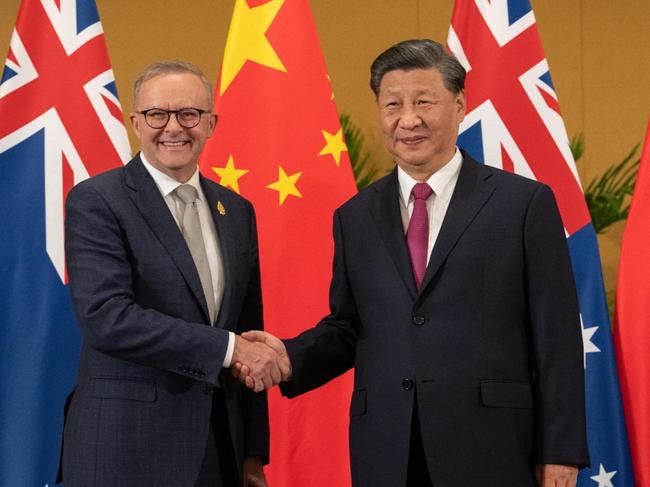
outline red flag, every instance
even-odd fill
[[[614,335],[615,346],[625,414],[635,476],[638,485],[650,485],[650,402],[650,258],[648,252],[650,241],[650,153],[650,123],[649,123],[628,219],[623,236],[617,288]]]
[[[202,172],[251,200],[257,210],[266,330],[280,337],[290,337],[311,326],[328,312],[327,300],[333,253],[332,212],[356,191],[342,132],[314,23],[307,0],[236,1],[215,96],[219,120],[216,131],[206,147],[201,162]],[[340,486],[350,485],[347,439],[349,399],[352,387],[351,375],[347,375],[318,390],[291,401],[281,398],[276,390],[270,391],[271,441],[271,464],[267,474],[270,485]]]

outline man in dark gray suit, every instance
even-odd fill
[[[262,467],[269,457],[269,433],[266,395],[251,393],[224,371],[231,361],[262,364],[264,377],[278,378],[280,373],[274,352],[265,345],[245,342],[235,333],[263,327],[256,225],[252,205],[236,194],[202,177],[198,171],[199,156],[216,123],[210,84],[196,67],[183,62],[162,62],[148,67],[135,82],[135,111],[129,115],[142,149],[127,165],[81,182],[69,193],[66,209],[66,254],[70,287],[83,338],[78,379],[67,409],[62,457],[62,476],[66,487],[200,487],[266,486]]]
[[[260,331],[243,335],[269,344],[291,361],[292,371],[280,388],[290,397],[311,391],[354,366],[355,381],[350,407],[350,451],[354,487],[534,487],[574,487],[578,468],[588,463],[585,427],[582,344],[576,292],[562,223],[552,192],[546,185],[481,164],[456,147],[459,125],[465,116],[464,69],[440,44],[425,39],[399,43],[378,56],[371,68],[371,86],[376,96],[385,144],[398,166],[394,172],[357,194],[334,213],[335,254],[330,294],[331,314],[299,336],[283,342]],[[258,390],[264,387],[261,381],[246,377],[247,367],[241,368],[241,377]]]

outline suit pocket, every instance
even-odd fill
[[[366,398],[366,390],[358,390],[353,392],[352,397],[350,405],[350,417],[359,416],[365,414],[367,409]]]
[[[506,228],[486,228],[484,229],[469,230],[464,233],[459,240],[458,244],[464,244],[474,242],[478,242],[494,240],[502,240],[506,238]]]
[[[533,392],[530,384],[523,382],[510,382],[489,380],[487,381],[482,381],[480,385],[481,399],[483,405],[487,407],[517,408],[522,409],[529,409],[533,408]]]
[[[88,391],[88,395],[95,398],[114,399],[120,399],[147,402],[152,402],[156,400],[156,385],[153,381],[142,378],[119,378],[97,377],[91,379]]]

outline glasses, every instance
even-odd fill
[[[158,108],[153,108],[137,112],[143,115],[148,126],[154,129],[162,129],[168,124],[171,114],[175,115],[177,123],[184,128],[191,128],[195,127],[200,123],[202,114],[207,113],[211,113],[210,111],[193,108],[184,108],[177,110],[166,110]]]

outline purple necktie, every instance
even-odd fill
[[[426,268],[429,231],[429,219],[426,205],[426,201],[431,195],[433,191],[427,183],[416,183],[411,192],[414,198],[414,206],[407,230],[407,243],[411,261],[412,268],[418,290],[420,288]]]

